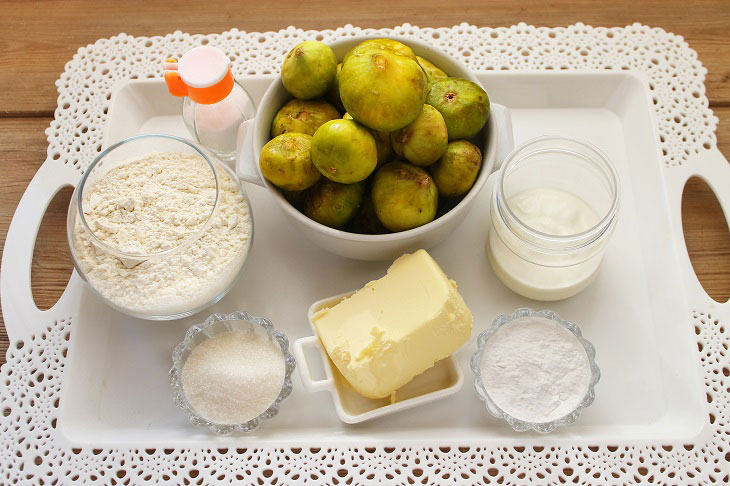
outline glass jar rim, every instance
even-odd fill
[[[516,234],[513,228],[512,223],[531,238],[529,242],[534,245],[534,241],[544,241],[560,246],[559,251],[581,248],[591,244],[608,231],[615,223],[620,201],[620,185],[617,171],[609,159],[599,148],[588,142],[578,140],[565,137],[539,136],[528,140],[516,147],[507,155],[501,169],[495,192],[495,200],[497,211],[505,221],[506,225],[514,235],[525,241],[525,238]],[[555,147],[547,147],[539,152],[554,151],[568,152],[585,160],[589,160],[594,163],[598,162],[612,188],[612,199],[610,207],[595,225],[581,232],[568,235],[554,235],[540,231],[532,227],[517,217],[507,203],[504,196],[505,177],[508,173],[508,169],[520,161],[538,152],[532,152],[518,158],[518,154],[534,145],[545,142],[568,143],[577,145],[596,155],[595,159],[573,150]],[[549,249],[540,245],[536,245],[541,250]],[[509,217],[509,221],[505,219],[505,214]]]
[[[141,261],[169,256],[186,248],[199,239],[209,228],[212,223],[213,217],[220,204],[220,183],[217,170],[212,161],[214,157],[206,152],[194,142],[174,135],[152,133],[138,135],[126,138],[109,146],[94,158],[85,171],[76,189],[76,202],[78,214],[83,230],[87,232],[93,243],[105,251],[119,258],[135,261]],[[215,185],[215,198],[213,206],[205,222],[200,228],[174,247],[158,252],[146,254],[127,252],[114,247],[102,241],[93,231],[86,220],[83,210],[83,198],[84,188],[92,171],[105,157],[118,148],[130,143],[148,139],[166,139],[184,144],[195,150],[203,159],[207,163],[213,174]]]

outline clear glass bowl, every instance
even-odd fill
[[[224,435],[236,432],[250,432],[256,429],[263,421],[271,419],[278,414],[281,404],[293,391],[292,374],[296,366],[295,360],[289,351],[289,341],[286,335],[276,330],[270,320],[264,317],[253,317],[245,312],[235,312],[228,315],[217,313],[210,316],[202,323],[189,328],[183,341],[174,348],[172,356],[173,365],[169,373],[169,383],[172,388],[175,404],[185,412],[190,422],[197,426],[209,428],[213,432],[220,435]],[[285,375],[281,391],[268,409],[258,416],[246,422],[237,424],[218,424],[205,419],[196,412],[186,399],[181,380],[181,373],[187,359],[196,346],[213,337],[234,330],[251,330],[255,332],[265,331],[272,342],[276,342],[281,348],[285,364]]]
[[[492,416],[505,420],[515,431],[520,432],[534,430],[540,433],[549,433],[557,427],[570,424],[576,421],[582,410],[593,403],[595,396],[594,388],[600,377],[600,371],[595,361],[595,350],[593,345],[582,336],[580,329],[574,322],[562,320],[556,312],[549,310],[534,311],[528,308],[520,308],[510,315],[499,315],[493,322],[490,328],[480,333],[477,339],[477,351],[471,356],[470,367],[475,376],[474,387],[479,398],[485,402],[487,410]],[[529,316],[541,317],[555,322],[564,327],[574,335],[585,350],[588,359],[591,372],[591,376],[585,396],[572,412],[549,422],[527,422],[513,417],[496,405],[487,392],[482,381],[480,366],[481,357],[485,346],[490,337],[502,326],[516,319]]]
[[[189,316],[201,311],[220,300],[234,285],[243,268],[251,249],[254,233],[253,216],[247,194],[235,173],[208,150],[193,141],[165,134],[146,134],[128,138],[112,145],[98,155],[86,170],[71,199],[67,219],[67,237],[75,269],[90,289],[108,305],[128,315],[149,320],[171,320]],[[209,166],[216,186],[215,200],[205,222],[198,230],[160,251],[144,254],[113,247],[100,239],[87,222],[83,206],[87,191],[105,173],[127,162],[157,152],[174,152],[201,157]],[[220,230],[212,225],[221,204],[222,177],[224,173],[229,177],[240,192],[247,208],[249,229],[247,240],[227,264],[216,270],[218,276],[207,286],[201,285],[173,304],[157,303],[153,306],[134,306],[110,295],[110,291],[103,291],[89,274],[80,252],[82,247],[77,245],[91,244],[95,249],[94,256],[107,254],[119,259],[127,269],[147,260],[157,260],[167,265],[182,256],[192,260],[197,256],[184,254],[203,236],[215,237]],[[88,243],[84,242],[80,232],[88,239]]]

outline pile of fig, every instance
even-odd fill
[[[404,231],[429,223],[455,205],[472,187],[481,167],[482,153],[472,141],[486,124],[490,110],[489,97],[482,87],[468,80],[451,77],[429,61],[415,55],[407,45],[391,39],[372,39],[360,43],[347,53],[340,63],[331,48],[321,42],[309,41],[297,45],[287,55],[281,69],[283,87],[294,97],[278,111],[271,125],[271,139],[260,152],[261,174],[282,191],[287,200],[310,218],[326,226],[356,233],[375,234]]]

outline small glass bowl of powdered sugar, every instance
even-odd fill
[[[290,395],[293,389],[292,374],[295,368],[295,361],[289,350],[289,339],[282,333],[275,330],[268,318],[254,317],[245,312],[236,312],[231,314],[213,314],[202,323],[189,328],[183,341],[173,349],[173,364],[169,376],[176,405],[185,411],[191,423],[200,427],[206,427],[215,433],[223,435],[236,432],[252,432],[264,421],[272,418],[278,414],[282,401]]]
[[[491,327],[478,335],[477,350],[471,359],[470,366],[475,375],[474,385],[479,398],[483,400],[489,413],[495,417],[503,419],[517,432],[532,430],[542,433],[549,433],[557,427],[575,422],[583,409],[594,402],[594,387],[600,378],[600,371],[595,361],[595,350],[592,344],[582,337],[581,331],[575,323],[562,320],[557,313],[549,310],[534,311],[528,308],[520,308],[510,315],[500,315],[493,322]]]

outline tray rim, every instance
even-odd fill
[[[618,84],[630,80],[637,83],[636,87],[640,90],[649,112],[651,108],[647,89],[643,83],[646,78],[638,74],[624,71],[616,72],[609,72],[598,70],[589,70],[580,72],[567,72],[555,71],[549,72],[531,71],[482,73],[477,76],[482,81],[491,78],[513,78],[522,79],[535,77],[539,82],[541,78],[557,79],[566,78],[579,78],[581,83],[588,83],[594,77],[616,79]],[[313,439],[309,440],[297,439],[280,440],[267,438],[267,445],[278,447],[285,445],[303,446],[308,444],[327,445],[327,439]],[[560,444],[565,441],[565,437],[554,434],[546,436],[538,436],[533,438],[529,435],[518,434],[517,437],[521,440],[529,436],[535,444]],[[482,445],[500,440],[514,440],[499,435],[499,439],[485,438],[464,439],[459,442],[450,442],[451,439],[439,442],[455,446],[459,444]],[[163,80],[128,80],[115,85],[117,89],[126,89],[129,85],[144,84],[164,88]],[[399,438],[389,440],[388,445],[413,447],[423,443],[419,439]],[[348,439],[360,444],[363,440],[369,445],[376,445],[384,441],[379,438],[374,438],[367,442],[367,437],[359,436],[352,437],[347,435]],[[700,425],[692,435],[691,440],[700,439],[708,429],[703,420]],[[308,315],[314,306],[322,302],[337,298],[351,293],[352,291],[320,299],[309,307]],[[688,438],[686,433],[676,433],[675,437],[663,442],[687,442]],[[228,440],[241,445],[249,444],[251,437],[246,436],[239,436]],[[76,445],[100,444],[105,442],[96,441],[92,442],[80,440],[72,441]],[[604,443],[604,440],[589,439],[581,437],[586,443]],[[701,376],[699,367],[693,364],[693,372],[699,380]],[[270,76],[259,77],[250,78],[267,82],[271,82]],[[633,444],[649,443],[650,439],[639,438]],[[687,287],[684,281],[678,282],[685,296]],[[660,160],[659,150],[655,143],[651,144],[656,153],[657,160]],[[662,208],[662,212],[666,211],[667,218],[671,220],[671,216],[667,205]],[[74,345],[76,341],[72,340],[71,347],[71,354],[74,355]],[[609,109],[603,104],[597,104],[598,109]],[[652,130],[656,131],[656,127],[652,118]],[[62,430],[65,424],[63,420],[60,423]],[[706,404],[702,404],[703,409],[706,413]],[[62,399],[65,388],[62,384]],[[656,176],[662,178],[660,171]],[[590,103],[587,108],[594,107]],[[688,330],[687,338],[691,338]],[[679,259],[676,264],[679,268]],[[462,368],[456,363],[457,368]],[[217,440],[215,437],[209,440]],[[313,330],[313,335],[317,334]],[[344,422],[348,422],[340,417]],[[546,304],[549,308],[549,303],[545,303]],[[580,78],[589,78],[584,80]],[[107,128],[111,125],[107,124]],[[109,142],[107,135],[107,143]]]
[[[646,103],[647,110],[651,111],[649,92],[645,84],[648,78],[644,74],[627,71],[617,71],[587,70],[578,72],[526,70],[476,74],[480,80],[492,77],[518,78],[535,77],[538,81],[542,78],[558,79],[565,78],[579,78],[585,84],[584,78],[598,77],[615,79],[619,82],[626,80],[637,82]],[[325,438],[306,440],[301,439],[287,440],[266,438],[266,445],[271,447],[300,446],[313,445],[322,446],[331,445],[332,441]],[[537,445],[549,443],[553,445],[563,444],[565,437],[554,434],[546,435],[518,434],[518,438],[523,442]],[[504,435],[496,439],[472,438],[455,441],[451,439],[438,442],[453,447],[461,445],[476,446],[495,443],[505,439]],[[383,439],[363,436],[344,436],[338,436],[337,443],[351,443],[366,446],[375,446],[383,443]],[[142,84],[163,88],[165,83],[160,79],[125,80],[115,84],[115,93],[134,85]],[[422,439],[399,438],[387,440],[387,445],[398,447],[416,447],[424,443]],[[692,436],[691,441],[700,440],[711,430],[704,420]],[[224,438],[225,441],[240,445],[248,445],[252,437],[245,435]],[[67,438],[71,443],[82,446],[107,444],[111,446],[118,443],[114,442],[74,440]],[[624,440],[620,442],[635,445],[648,445],[653,442],[649,438],[638,438],[634,440]],[[266,82],[273,82],[277,76],[266,75],[247,78]],[[676,433],[676,438],[662,442],[687,442],[687,434]],[[571,437],[572,444],[597,442],[596,440],[580,437],[578,441]],[[110,143],[109,124],[105,124],[104,146]],[[346,292],[339,295],[323,298],[311,305],[309,311],[317,303],[351,293]],[[688,303],[686,282],[684,279],[679,285]],[[211,437],[206,440],[200,440],[200,444],[209,444],[221,439],[216,437]],[[657,161],[661,158],[659,149],[656,143],[651,144],[656,153]],[[693,372],[700,380],[701,371],[698,366],[694,366]],[[70,353],[74,355],[75,340],[71,339]],[[79,291],[83,291],[83,283],[79,276]],[[652,117],[652,131],[657,132],[656,125]],[[110,114],[114,106],[114,95],[112,95]],[[62,383],[61,397],[63,401],[65,387]],[[670,213],[669,203],[662,209]],[[669,200],[669,194],[664,190],[664,199]],[[64,429],[65,422],[60,420],[60,429]],[[463,369],[462,374],[465,381],[470,381],[463,374]],[[677,241],[670,242],[676,247]],[[576,103],[576,107],[582,107],[580,103]],[[163,443],[153,442],[155,446]],[[597,105],[600,109],[606,105]],[[706,413],[706,404],[702,404]],[[673,215],[667,214],[669,220]],[[130,440],[129,445],[135,444]],[[462,368],[456,363],[457,368]],[[677,264],[681,266],[678,259]]]

